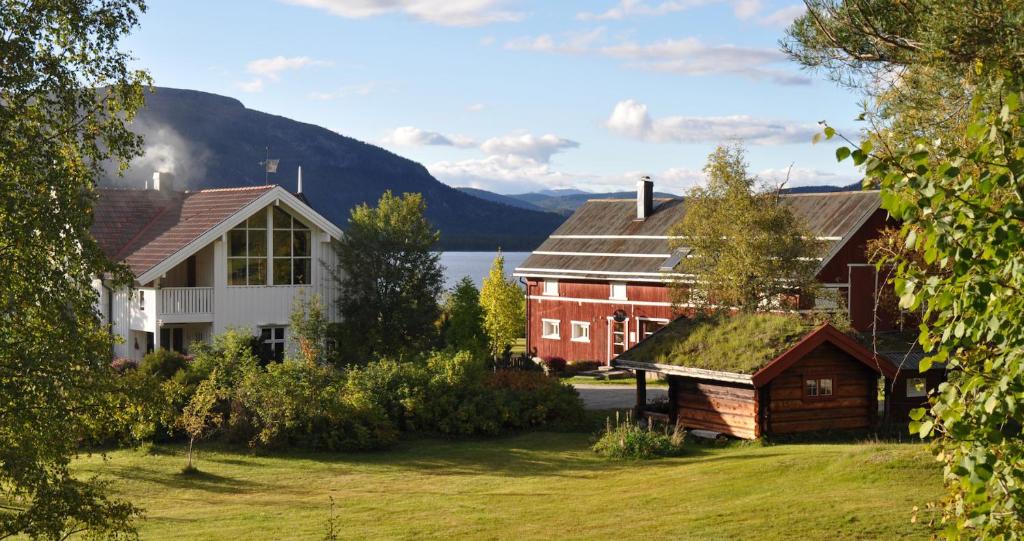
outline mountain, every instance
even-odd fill
[[[555,195],[551,195],[547,193],[536,192],[512,195],[508,196],[535,206],[541,209],[567,216],[571,214],[589,199],[628,199],[636,197],[636,192],[632,191],[618,192],[593,193],[583,192]],[[680,196],[662,192],[655,192],[655,197],[675,198]]]
[[[781,193],[824,193],[844,191],[860,191],[862,188],[862,184],[858,181],[845,186],[834,186],[830,185],[812,186],[800,186],[782,189]]]
[[[107,174],[104,184],[139,187],[158,169],[173,172],[180,187],[191,189],[234,187],[265,184],[262,162],[267,156],[280,160],[277,173],[269,174],[269,181],[295,191],[297,167],[302,166],[304,195],[317,211],[344,228],[351,208],[362,203],[374,204],[385,190],[423,193],[426,202],[428,219],[442,232],[441,248],[448,250],[533,250],[565,219],[559,214],[501,204],[467,194],[439,182],[420,164],[373,145],[347,137],[318,126],[248,109],[237,99],[191,90],[156,88],[131,127],[146,138],[145,156],[133,161],[125,178]]]
[[[542,212],[547,212],[546,210],[538,206],[514,197],[500,194],[481,189],[466,187],[458,187],[457,190],[481,199],[519,208]]]

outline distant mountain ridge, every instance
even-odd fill
[[[594,193],[575,190],[548,190],[510,195],[500,194],[479,189],[462,187],[456,189],[480,198],[512,206],[557,213],[567,218],[588,200],[595,199],[613,199],[632,198],[636,196],[635,192],[629,191]],[[802,186],[783,189],[782,193],[824,193],[842,191],[855,191],[861,189],[861,184],[857,182],[846,186]],[[655,197],[664,198],[677,198],[682,196],[665,192],[655,192]]]
[[[191,90],[157,88],[154,94],[147,95],[145,108],[140,111],[131,129],[146,136],[146,155],[134,163],[124,179],[110,174],[101,182],[110,185],[141,187],[156,169],[171,170],[183,188],[194,189],[263,185],[266,179],[260,162],[268,156],[279,161],[277,172],[269,175],[269,182],[295,191],[297,167],[302,166],[304,195],[316,210],[344,229],[351,208],[362,203],[374,204],[385,190],[423,193],[427,206],[426,216],[441,232],[441,250],[532,250],[565,220],[562,215],[478,198],[439,182],[420,164],[373,145],[319,127],[247,108],[237,99]]]

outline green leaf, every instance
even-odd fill
[[[836,130],[829,126],[824,129],[824,132],[826,139],[831,139],[836,134]]]
[[[822,133],[814,133],[812,137],[812,144],[816,144],[821,141],[822,137]]]
[[[836,155],[837,161],[842,161],[849,157],[852,151],[847,147],[843,146],[836,149]]]
[[[920,427],[919,425],[918,433],[921,438],[925,438],[929,436],[933,429],[935,423],[931,420],[926,420],[921,422]]]
[[[995,396],[989,396],[989,398],[985,401],[984,405],[984,409],[986,413],[991,414],[993,413],[999,402]]]
[[[926,413],[926,408],[915,408],[910,411],[909,416],[912,420],[919,421],[923,419]]]

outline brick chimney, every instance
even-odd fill
[[[641,221],[645,220],[653,213],[653,183],[649,176],[643,176],[637,183],[637,215],[636,220]]]

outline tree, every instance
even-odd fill
[[[484,330],[484,310],[480,303],[480,294],[470,277],[464,277],[449,294],[446,300],[444,308],[443,338],[446,346],[458,351],[468,351],[481,357],[489,351],[486,332]]]
[[[443,286],[443,269],[439,262],[440,254],[432,251],[439,239],[439,234],[424,217],[425,206],[421,194],[407,194],[397,197],[387,190],[374,209],[364,204],[353,209],[343,239],[337,243],[339,262],[335,275],[340,291],[337,303],[344,322],[340,325],[339,355],[349,362],[366,362],[377,357],[403,355],[429,349],[436,340],[435,324],[440,314],[438,302]]]
[[[177,424],[189,438],[187,455],[188,461],[182,472],[187,474],[197,471],[193,464],[193,452],[194,444],[207,436],[221,425],[223,421],[223,416],[214,410],[222,394],[217,385],[216,370],[210,376],[199,384],[195,392],[183,409],[178,419]]]
[[[869,143],[846,149],[841,155],[859,154],[869,177],[883,187],[883,206],[904,224],[901,232],[904,244],[923,257],[885,261],[898,269],[893,283],[902,308],[924,311],[919,340],[930,356],[921,363],[924,371],[934,363],[944,363],[959,376],[940,386],[929,411],[913,411],[911,429],[923,437],[935,436],[934,449],[943,463],[949,494],[944,507],[949,537],[1011,538],[1024,530],[1024,469],[1024,410],[1019,403],[1024,391],[1024,324],[1019,315],[1024,312],[1024,153],[1024,115],[1019,107],[1024,96],[1024,77],[999,70],[985,93],[976,93],[966,143],[922,140],[889,148],[885,154],[874,154]]]
[[[930,409],[914,411],[911,429],[924,437],[933,436],[933,448],[944,465],[948,491],[943,519],[948,537],[1015,538],[1024,528],[1024,440],[1021,436],[1024,377],[1021,356],[1024,334],[1020,321],[1022,280],[1020,261],[1024,214],[1024,173],[1020,106],[1024,65],[1021,42],[1023,19],[1021,2],[932,0],[913,2],[852,0],[843,2],[809,1],[809,13],[791,26],[784,48],[808,67],[823,69],[834,80],[859,82],[868,99],[864,117],[871,122],[863,141],[839,147],[835,155],[865,168],[866,182],[881,187],[883,207],[903,223],[899,237],[905,249],[881,250],[891,256],[878,262],[895,268],[892,284],[903,308],[923,312],[919,341],[930,355],[923,363],[924,370],[933,362],[945,363],[951,377],[931,398]],[[836,130],[827,126],[825,138],[836,137]]]
[[[0,0],[0,229],[0,485],[6,503],[0,508],[0,538],[21,533],[35,537],[61,538],[76,531],[109,538],[133,535],[132,518],[139,511],[127,503],[107,498],[99,483],[75,480],[67,468],[86,427],[106,419],[113,424],[121,413],[103,407],[117,388],[110,365],[112,337],[95,313],[98,297],[91,281],[105,276],[112,285],[128,284],[130,273],[108,261],[90,234],[97,182],[104,163],[113,163],[123,169],[131,158],[141,153],[141,140],[127,128],[142,100],[148,74],[129,69],[130,57],[117,45],[135,27],[145,6],[141,0],[28,2],[21,0]]]
[[[695,186],[686,196],[686,215],[671,229],[670,249],[684,253],[675,270],[690,277],[673,282],[673,295],[677,305],[693,305],[703,310],[721,308],[751,311],[779,306],[782,301],[797,294],[813,295],[819,245],[782,200],[777,190],[758,189],[756,178],[748,174],[742,146],[720,146],[711,154],[704,170],[708,180],[706,186]]]
[[[296,297],[290,319],[291,339],[296,343],[299,353],[308,365],[312,365],[323,361],[325,343],[328,327],[323,304],[319,295],[315,295],[308,300],[303,296]]]
[[[507,347],[513,345],[516,340],[524,336],[525,330],[525,297],[521,288],[512,280],[506,278],[504,267],[504,255],[499,251],[492,263],[488,277],[484,279],[480,294],[480,303],[484,311],[484,327],[490,344],[491,354],[496,356]]]

